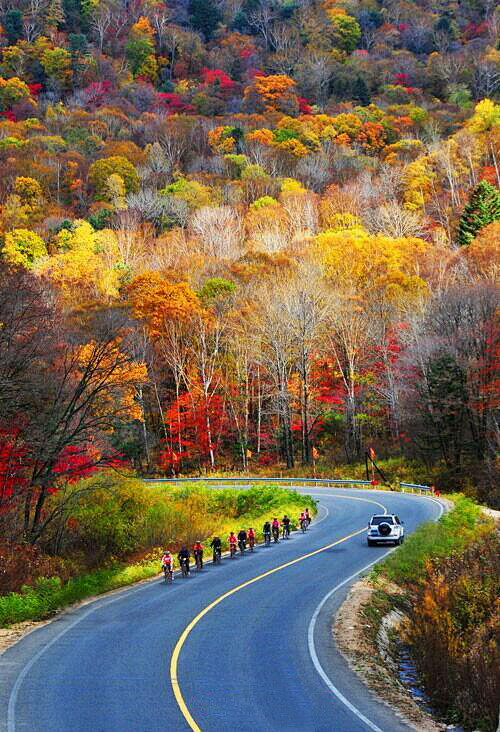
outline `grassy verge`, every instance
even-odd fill
[[[374,568],[373,575],[376,579],[383,577],[400,585],[404,585],[409,582],[419,581],[424,576],[426,562],[448,556],[455,551],[460,551],[483,534],[491,532],[492,522],[481,513],[481,508],[470,499],[460,494],[446,496],[454,502],[453,510],[443,515],[438,522],[432,522],[423,524],[408,538],[400,549]]]
[[[168,532],[168,546],[175,551],[183,542],[191,545],[196,538],[204,540],[215,534],[219,534],[225,547],[229,531],[254,526],[259,538],[264,521],[275,516],[281,517],[286,513],[296,522],[299,512],[307,506],[313,515],[316,511],[315,501],[310,497],[272,485],[262,486],[240,491],[229,489],[214,490],[201,485],[191,486],[187,484],[167,490],[161,486],[152,489],[162,500],[188,508],[192,513],[172,532],[172,525]],[[14,623],[30,620],[34,621],[48,618],[62,608],[90,597],[114,590],[157,575],[162,546],[150,549],[142,561],[134,563],[118,562],[112,566],[75,577],[63,583],[59,577],[39,577],[32,586],[24,586],[21,592],[14,592],[0,596],[0,627],[6,627]]]

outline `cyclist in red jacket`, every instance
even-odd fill
[[[204,548],[202,544],[198,541],[194,544],[193,548],[193,552],[196,564],[198,560],[201,568],[199,569],[203,568],[203,554]]]
[[[274,540],[275,543],[278,543],[279,539],[280,524],[279,520],[275,517],[272,522],[272,533]]]
[[[237,538],[232,530],[228,539],[231,557],[233,557],[236,551],[237,547]]]
[[[162,571],[165,571],[165,567],[172,575],[172,579],[173,577],[173,558],[168,550],[165,550],[161,561],[162,567]]]

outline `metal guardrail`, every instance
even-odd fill
[[[416,484],[406,483],[400,483],[400,486],[406,488],[410,488],[417,489],[425,491],[432,492],[432,488],[429,486]]]
[[[291,478],[236,477],[219,478],[207,477],[196,477],[192,478],[144,478],[143,482],[160,483],[167,483],[174,484],[178,483],[195,482],[230,483],[243,484],[261,482],[283,483],[293,485],[323,485],[327,486],[336,485],[355,485],[372,486],[371,481],[351,479]],[[421,491],[431,492],[431,487],[422,485],[407,483],[399,483],[404,493],[406,488]]]

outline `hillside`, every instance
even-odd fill
[[[498,274],[500,229],[499,156],[500,137],[498,11],[489,0],[454,3],[363,1],[321,3],[193,0],[165,4],[137,0],[5,0],[0,16],[0,530],[36,544],[47,532],[60,505],[54,498],[77,480],[106,467],[133,473],[174,475],[211,470],[322,468],[363,461],[368,447],[403,472],[411,460],[411,477],[465,491],[498,506]]]

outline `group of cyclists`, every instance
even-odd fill
[[[238,547],[242,555],[248,547],[253,552],[257,540],[255,530],[251,527],[247,530],[241,529],[236,536],[234,531],[229,532],[228,543],[231,560],[235,556]],[[285,514],[280,522],[276,517],[271,521],[265,521],[262,531],[265,545],[270,546],[272,536],[275,544],[279,542],[280,530],[283,538],[289,539],[291,519]],[[190,566],[191,552],[187,545],[183,545],[177,555],[182,575],[187,577],[190,573]],[[162,571],[166,581],[172,581],[174,576],[174,558],[170,551],[165,550],[162,559]],[[204,547],[200,541],[196,541],[192,548],[192,552],[197,570],[201,570],[203,566]],[[222,554],[222,541],[218,536],[214,536],[209,545],[212,550],[214,564],[220,563]],[[309,510],[306,509],[300,513],[299,523],[302,533],[306,531],[311,521]]]

